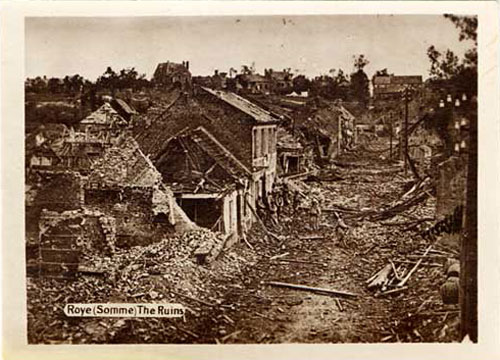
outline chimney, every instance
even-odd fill
[[[214,74],[216,76],[218,76],[218,71],[219,70],[215,69]]]
[[[189,61],[186,61],[185,64],[186,69],[189,70]]]

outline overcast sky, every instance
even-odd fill
[[[264,68],[282,69],[291,68],[309,76],[325,74],[332,68],[341,69],[349,73],[353,70],[353,55],[364,54],[371,63],[364,69],[370,77],[377,70],[385,68],[394,73],[404,75],[428,75],[429,62],[425,51],[431,44],[442,50],[449,48],[461,56],[472,43],[458,41],[458,31],[453,24],[442,16],[430,15],[358,16],[344,15],[329,16],[177,17],[95,18],[27,18],[25,26],[26,50],[26,77],[40,76],[61,77],[77,73],[93,81],[110,66],[116,71],[126,67],[134,67],[151,78],[157,64],[169,60],[175,62],[190,61],[190,69],[194,76],[212,74],[214,70],[227,71],[231,66],[239,70],[243,64],[255,64],[257,71],[262,72]]]

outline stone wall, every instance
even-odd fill
[[[438,177],[436,185],[437,201],[436,215],[438,220],[439,220],[453,213],[457,206],[462,206],[465,204],[466,172],[466,162],[465,158],[457,156],[452,156],[452,157],[438,165]]]
[[[436,215],[436,223],[428,232],[434,240],[439,238],[439,242],[444,245],[449,246],[458,250],[460,243],[460,235],[462,231],[463,217],[463,211],[465,204],[467,167],[466,159],[462,157],[454,156],[438,165],[437,174],[436,192],[437,196]]]

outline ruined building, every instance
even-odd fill
[[[418,75],[410,76],[406,76],[387,75],[383,76],[374,76],[372,80],[373,90],[373,98],[375,102],[379,101],[396,100],[401,100],[401,92],[407,87],[412,87],[416,91],[421,91],[423,88],[423,83],[422,76]]]
[[[26,187],[27,247],[28,270],[31,274],[55,277],[68,277],[74,275],[91,255],[104,256],[111,254],[117,248],[125,248],[138,245],[147,245],[173,235],[197,228],[176,203],[170,190],[162,183],[162,177],[149,160],[143,155],[134,139],[125,135],[118,138],[115,144],[105,149],[101,157],[92,163],[88,173],[83,173],[69,169],[57,171],[38,173],[38,181],[32,181]]]
[[[334,102],[317,99],[306,106],[298,110],[294,116],[296,120],[296,127],[304,136],[307,142],[313,146],[315,150],[316,156],[320,161],[327,161],[339,155],[354,146],[355,140],[355,117],[339,102]]]
[[[212,230],[220,232],[229,238],[229,243],[234,240],[251,225],[251,214],[245,203],[251,195],[250,190],[251,171],[238,160],[211,134],[201,126],[195,129],[187,130],[170,139],[163,153],[156,163],[163,176],[163,181],[173,192],[178,203],[186,213],[196,224]]]
[[[189,70],[189,61],[184,61],[180,64],[172,62],[167,61],[167,62],[158,64],[153,76],[153,82],[159,87],[163,89],[170,90],[174,88],[181,89],[186,91],[192,88],[192,78],[191,74]]]
[[[167,148],[174,145],[169,144],[169,140],[189,130],[201,127],[228,152],[226,156],[231,155],[247,169],[251,175],[248,184],[247,199],[236,200],[243,204],[242,213],[248,214],[251,209],[245,209],[244,206],[255,207],[255,203],[258,197],[267,197],[273,186],[276,175],[277,154],[276,149],[276,129],[279,119],[256,105],[231,92],[219,91],[201,87],[195,89],[194,97],[187,94],[180,94],[170,103],[165,105],[161,108],[154,107],[154,112],[143,115],[134,130],[135,136],[144,154],[148,155],[164,177],[168,179],[168,171],[161,163],[163,155],[167,153]]]
[[[279,168],[280,168],[283,175],[292,175],[300,173],[304,171],[306,167],[304,152],[304,148],[298,139],[291,134],[286,128],[279,127],[277,131],[277,152]]]

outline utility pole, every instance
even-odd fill
[[[393,133],[393,113],[391,110],[389,114],[390,124],[390,159],[392,162],[392,151]]]
[[[478,269],[477,264],[478,249],[477,228],[477,154],[477,111],[476,104],[470,104],[468,114],[469,122],[469,138],[467,146],[468,161],[467,168],[466,197],[464,223],[465,226],[461,241],[460,262],[460,311],[461,316],[460,327],[461,338],[468,335],[472,342],[477,343],[478,339],[478,314],[477,293],[478,289],[477,282]]]
[[[409,93],[409,89],[407,86],[404,90],[404,100],[405,104],[404,125],[404,155],[403,153],[404,159],[404,172],[405,176],[407,175],[408,165],[408,111]]]

